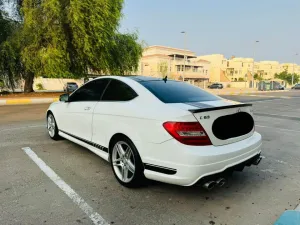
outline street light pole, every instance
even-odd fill
[[[292,81],[292,87],[294,84],[294,70],[295,64],[293,62],[293,68]],[[298,53],[296,53],[295,56],[298,56]]]
[[[184,61],[183,76],[183,81],[185,81],[185,70],[186,60],[186,56],[184,52]],[[184,31],[180,32],[183,34],[184,34],[184,50],[186,50],[186,37],[187,33]]]
[[[259,43],[259,41],[255,41],[253,51],[253,60],[252,75],[252,88],[254,88],[254,73],[255,59],[255,43]]]

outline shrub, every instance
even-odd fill
[[[0,81],[0,90],[2,90],[5,86],[3,81],[1,79]]]
[[[40,90],[45,90],[43,86],[43,84],[39,83],[37,84],[36,85],[37,89]]]

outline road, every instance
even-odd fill
[[[254,106],[256,129],[263,137],[263,154],[264,158],[260,165],[247,168],[242,173],[236,172],[225,187],[217,188],[210,192],[198,187],[182,187],[155,182],[151,182],[148,186],[138,189],[128,189],[121,186],[116,182],[109,164],[87,150],[66,140],[52,141],[48,136],[45,126],[45,111],[49,105],[0,106],[0,224],[93,224],[89,217],[60,189],[54,184],[24,152],[22,148],[29,147],[81,197],[110,224],[121,225],[147,224],[152,225],[162,224],[171,225],[187,224],[196,225],[255,225],[272,224],[285,209],[294,209],[300,202],[300,151],[300,91],[298,92],[274,93],[243,96],[221,96],[232,100],[244,102],[252,102]]]

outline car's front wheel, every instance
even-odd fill
[[[48,112],[47,121],[47,125],[48,133],[51,139],[52,138],[54,140],[59,140],[60,138],[59,134],[58,133],[58,129],[56,121],[53,114],[50,112],[49,114]]]
[[[111,165],[115,176],[119,183],[126,187],[132,188],[142,186],[145,181],[144,172],[143,174],[144,169],[142,161],[136,148],[130,139],[122,136],[118,138],[113,142],[111,151],[110,152]]]

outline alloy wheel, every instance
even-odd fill
[[[125,183],[129,183],[133,178],[135,173],[135,160],[133,152],[131,148],[126,142],[120,141],[115,144],[115,145],[112,152],[112,162],[114,171],[117,176],[121,181]]]
[[[48,132],[50,136],[50,137],[54,137],[55,135],[55,129],[56,127],[55,120],[52,114],[49,114],[48,119],[47,126]]]

